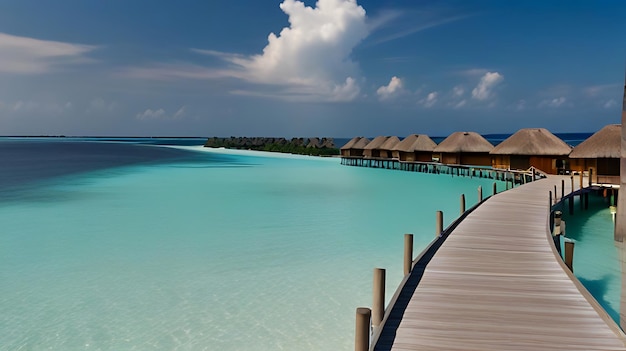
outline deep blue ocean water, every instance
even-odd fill
[[[19,139],[1,138],[0,147],[0,224],[0,350],[39,349],[277,350],[352,350],[355,307],[371,305],[371,278],[373,267],[387,268],[387,300],[391,297],[402,277],[402,246],[404,233],[415,233],[416,253],[435,237],[435,210],[443,210],[446,225],[458,215],[459,195],[465,193],[470,207],[475,202],[476,187],[492,188],[489,180],[341,166],[338,159],[297,156],[230,150],[208,150],[199,146],[204,140],[171,140]]]

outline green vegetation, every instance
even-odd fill
[[[264,145],[261,150],[265,151],[286,153],[306,155],[319,156],[326,156],[339,155],[339,149],[335,148],[319,148],[300,146],[289,144],[280,144],[273,143]]]
[[[241,149],[262,151],[286,153],[317,156],[331,156],[340,154],[339,149],[335,147],[332,139],[328,138],[322,138],[321,140],[317,138],[294,138],[290,140],[283,138],[268,138],[256,137],[252,138],[244,137],[236,137],[224,138],[212,137],[207,140],[204,146],[207,147]]]

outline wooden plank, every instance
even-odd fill
[[[414,274],[421,274],[420,279],[413,279],[414,287],[403,292],[406,301],[402,307],[394,306],[386,322],[398,326],[393,328],[384,326],[374,350],[625,350],[625,336],[557,257],[549,235],[549,214],[548,193],[556,184],[560,188],[561,180],[569,177],[551,176],[547,179],[530,183],[492,197],[460,223],[441,246],[424,269],[415,269]],[[566,192],[570,192],[570,182],[566,181]]]

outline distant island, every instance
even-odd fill
[[[204,147],[242,149],[273,152],[318,156],[330,156],[339,155],[339,149],[335,146],[333,138],[319,138],[315,137],[309,138],[293,138],[289,140],[281,137],[232,137],[226,138],[212,137],[207,139]]]

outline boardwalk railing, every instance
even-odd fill
[[[361,317],[361,322],[357,323],[356,350],[391,350],[400,337],[400,350],[411,349],[418,345],[429,345],[442,350],[451,345],[464,345],[463,349],[482,349],[473,347],[482,345],[483,349],[558,349],[566,345],[580,349],[597,349],[609,345],[611,349],[624,350],[625,335],[570,271],[572,266],[565,269],[568,279],[562,280],[563,271],[554,267],[554,261],[565,268],[565,263],[559,259],[552,240],[542,239],[544,230],[543,213],[536,191],[543,189],[547,201],[549,191],[549,203],[544,208],[550,218],[546,233],[549,237],[553,222],[552,210],[563,209],[567,200],[573,212],[573,196],[580,196],[581,209],[591,184],[584,188],[581,176],[578,190],[574,190],[574,177],[558,177],[560,184],[551,185],[547,180],[533,186],[527,191],[520,189],[514,195],[496,198],[495,203],[490,202],[486,209],[481,208],[492,196],[483,200],[479,190],[479,203],[463,212],[465,195],[461,196],[461,216],[438,235],[411,263],[411,269],[407,272],[405,247],[405,276],[384,311],[376,299],[380,300],[380,269],[375,269],[375,314],[384,316],[371,325],[363,320],[365,308],[357,309],[357,320]],[[516,214],[522,207],[531,212],[516,219],[514,226],[523,226],[522,232],[528,234],[516,237],[517,244],[492,251],[508,241],[507,236],[500,235],[501,231],[514,227],[506,222],[491,221],[493,229],[479,230],[487,213],[498,212],[498,216]],[[477,344],[465,344],[454,331],[442,326],[449,336],[439,339],[444,334],[438,334],[436,325],[465,325],[450,315],[451,310],[468,320],[482,321],[474,326],[462,327],[457,332],[487,332],[494,335],[486,338],[470,338]],[[506,322],[517,321],[511,325],[482,320],[487,316],[494,316],[492,312],[479,310],[477,306],[502,311],[509,309],[535,311],[520,320],[505,317]],[[506,283],[488,288],[490,292],[480,290],[487,282],[493,283],[501,275],[504,283],[513,278],[515,284]],[[466,276],[467,282],[450,281],[437,288],[441,292],[434,292],[432,288],[456,276]],[[435,255],[459,225],[459,231],[441,254]],[[452,259],[460,263],[466,261],[464,253],[473,257],[467,257],[468,267],[459,266],[455,269],[448,260]],[[507,347],[498,340],[513,338],[519,347]],[[468,305],[463,305],[463,300],[474,293],[477,299]],[[480,207],[478,212],[468,224],[463,221]],[[420,287],[421,294],[414,293],[424,278],[426,287]],[[546,256],[546,242],[555,254]],[[424,275],[428,264],[434,265],[427,276]],[[436,310],[441,309],[443,314],[431,319]],[[544,325],[553,332],[544,336]],[[531,291],[526,299],[520,299],[525,291]],[[521,207],[509,205],[521,200]],[[416,325],[430,325],[426,331]],[[402,322],[410,308],[409,320]],[[523,262],[532,263],[525,271]],[[448,303],[442,301],[441,293],[445,294]],[[438,211],[438,229],[442,220]],[[543,282],[532,290],[529,286]],[[423,311],[415,305],[429,307]],[[537,263],[527,258],[541,259]],[[474,242],[466,248],[467,240]],[[442,343],[435,347],[435,339]],[[469,291],[464,290],[463,285],[468,285]],[[518,323],[524,330],[516,329]],[[504,257],[514,257],[513,261]],[[571,337],[566,342],[564,336]]]
[[[509,182],[513,184],[522,184],[546,177],[545,175],[531,167],[528,171],[513,170],[494,168],[487,166],[476,166],[449,164],[443,164],[434,162],[402,161],[397,159],[381,158],[368,158],[352,156],[342,156],[341,161],[342,165],[376,168],[391,169],[413,172],[429,173],[436,174],[446,174],[454,176],[474,177],[491,179]]]

